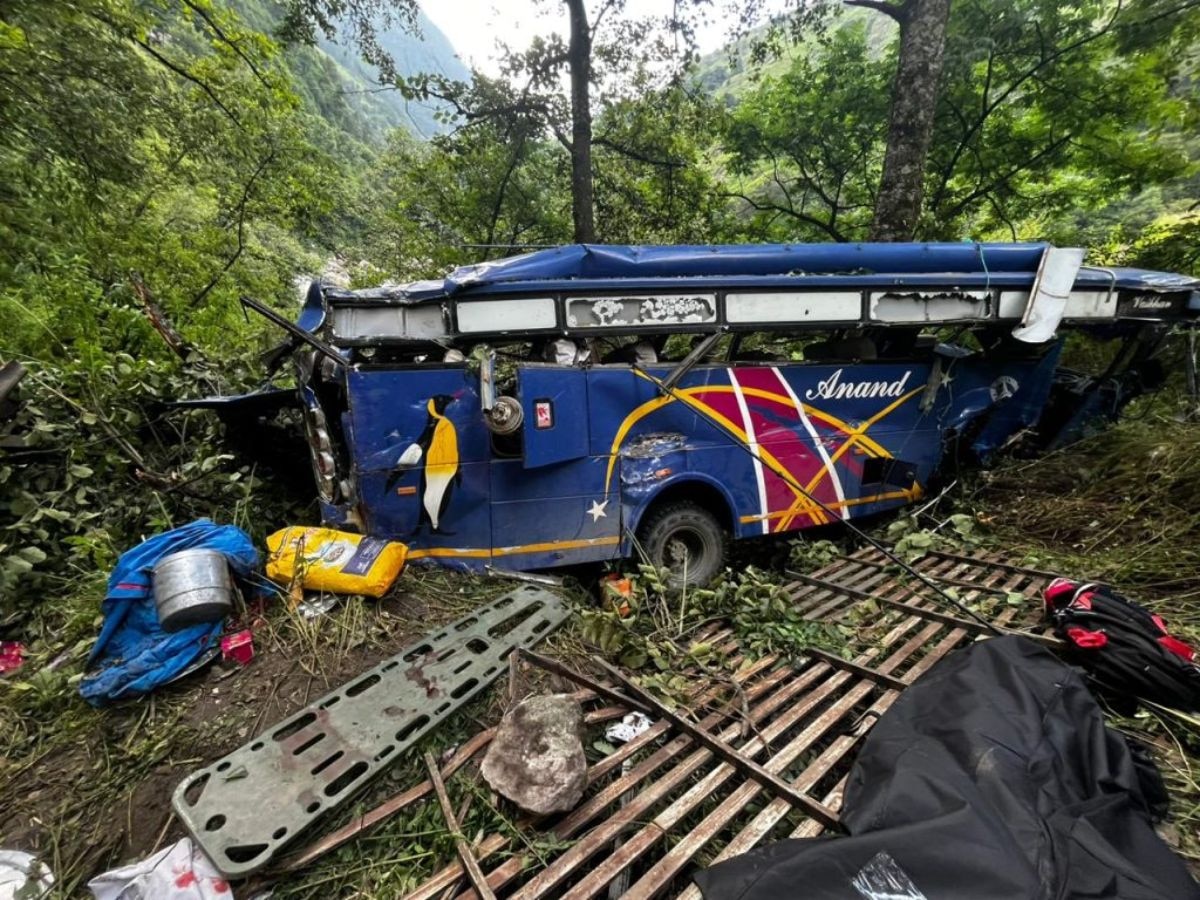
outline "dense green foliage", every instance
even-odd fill
[[[1193,134],[1198,111],[1191,48],[1198,23],[1194,9],[1165,10],[1153,2],[1120,6],[1106,2],[1063,4],[1029,0],[962,0],[953,6],[934,141],[927,164],[925,209],[918,237],[937,239],[1052,237],[1062,242],[1102,242],[1112,227],[1093,229],[1093,217],[1115,204],[1122,211],[1142,192],[1155,187],[1173,197],[1192,187],[1198,146]],[[884,150],[894,49],[859,14],[832,30],[810,51],[741,93],[727,138],[744,201],[765,234],[819,240],[862,239],[868,228]]]
[[[31,371],[21,394],[29,400],[13,428],[27,446],[0,459],[5,556],[0,593],[17,606],[16,578],[27,569],[24,589],[49,590],[39,572],[55,573],[54,587],[105,564],[125,543],[184,515],[232,513],[228,491],[243,475],[233,468],[219,481],[195,477],[224,463],[209,443],[215,427],[199,419],[164,422],[160,402],[175,396],[240,387],[258,376],[235,364],[258,348],[258,333],[241,322],[236,299],[240,292],[281,299],[292,293],[295,273],[316,268],[342,226],[344,171],[371,151],[301,104],[275,42],[206,0],[148,5],[114,0],[81,0],[63,4],[20,2],[6,6],[0,28],[3,89],[0,93],[0,184],[5,195],[0,211],[0,306],[4,311],[0,358],[22,361]],[[133,287],[136,273],[197,353],[185,368],[154,332]],[[199,358],[210,351],[214,360],[203,368]]]

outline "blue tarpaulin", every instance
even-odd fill
[[[446,278],[447,293],[479,284],[550,279],[635,278],[658,277],[679,278],[734,276],[778,276],[812,274],[873,273],[905,274],[984,271],[1035,272],[1047,245],[1043,243],[971,243],[854,243],[643,246],[576,244],[458,268]]]
[[[110,576],[105,600],[102,605],[103,626],[88,660],[89,671],[81,683],[80,692],[87,701],[95,706],[148,692],[182,673],[197,657],[217,642],[223,623],[197,625],[169,634],[160,627],[151,589],[151,575],[154,564],[168,554],[187,549],[214,549],[224,554],[235,574],[245,579],[258,568],[258,553],[248,535],[234,525],[218,525],[205,518],[189,524],[155,536],[122,554]]]
[[[326,297],[357,302],[378,300],[405,305],[436,302],[449,297],[478,298],[499,294],[574,290],[695,288],[703,282],[708,290],[734,286],[783,288],[831,286],[837,283],[863,285],[943,285],[948,281],[963,287],[1028,288],[1036,274],[1048,243],[959,242],[955,243],[847,243],[648,246],[574,244],[461,267],[440,279],[352,291],[326,288]],[[1075,288],[1171,291],[1196,289],[1200,282],[1190,276],[1128,268],[1082,268]],[[317,327],[323,319],[314,294],[301,317],[304,327]]]

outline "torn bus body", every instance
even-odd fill
[[[702,582],[722,565],[726,540],[787,532],[900,507],[919,498],[949,454],[984,460],[1020,435],[1033,435],[1043,448],[1075,439],[1090,422],[1109,417],[1163,377],[1154,355],[1173,326],[1192,323],[1200,310],[1200,281],[1178,274],[1081,266],[1082,252],[1037,243],[685,247],[570,246],[458,269],[445,279],[357,291],[311,288],[294,335],[304,416],[323,516],[328,523],[407,543],[410,558],[469,568],[537,569],[631,556],[638,545],[653,559]],[[1108,371],[1093,379],[1059,367],[1064,333],[1073,330],[1122,344]]]

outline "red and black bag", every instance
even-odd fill
[[[1053,621],[1055,634],[1067,643],[1073,661],[1084,667],[1104,689],[1118,695],[1131,696],[1185,711],[1200,711],[1200,655],[1185,642],[1170,634],[1163,619],[1104,585],[1093,583],[1080,583],[1059,577],[1044,590],[1047,616]]]

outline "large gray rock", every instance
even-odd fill
[[[582,744],[583,716],[580,704],[565,693],[530,697],[508,710],[501,722],[483,763],[482,774],[493,789],[525,810],[537,814],[567,811],[578,805],[586,786],[587,763]]]

